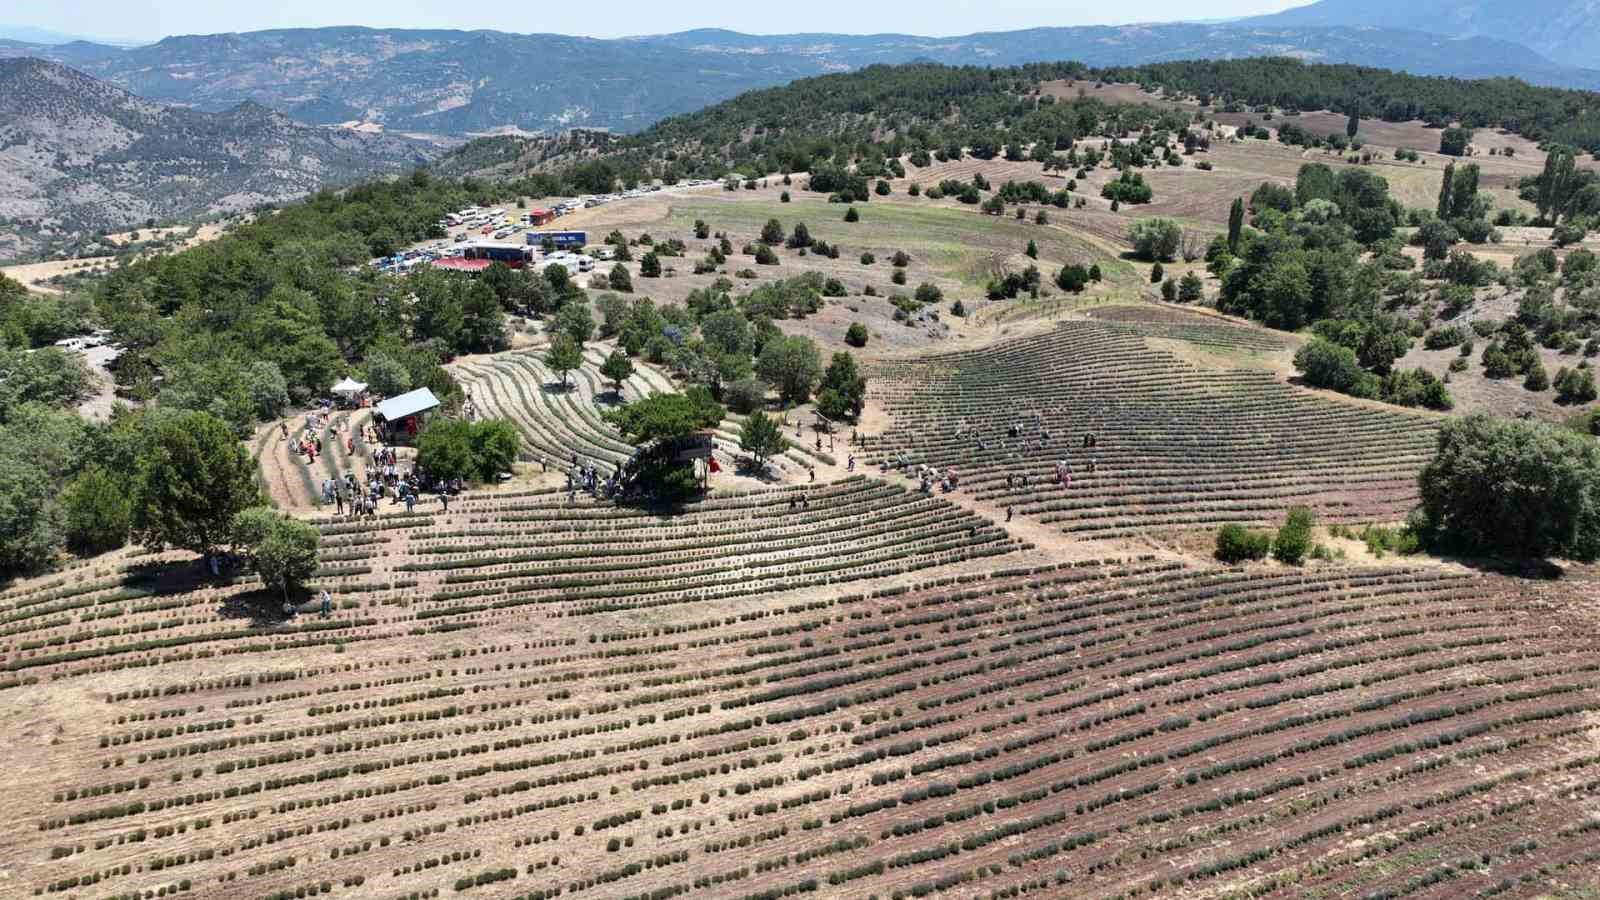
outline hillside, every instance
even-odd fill
[[[94,232],[158,220],[185,219],[245,209],[300,196],[322,186],[384,171],[397,171],[428,159],[434,149],[414,141],[304,126],[258,104],[242,103],[216,114],[166,107],[59,64],[31,59],[0,60],[0,259],[14,259],[52,250],[68,250]]]
[[[800,80],[784,86],[753,91],[693,113],[664,119],[641,133],[606,142],[607,164],[622,178],[719,177],[731,169],[756,174],[865,162],[860,174],[877,177],[884,160],[915,149],[962,147],[977,157],[1040,144],[1063,152],[1076,140],[1111,126],[1118,135],[1167,118],[1161,126],[1174,131],[1194,116],[1243,118],[1269,111],[1356,110],[1362,118],[1400,124],[1417,120],[1434,128],[1458,122],[1470,128],[1503,129],[1535,141],[1551,140],[1600,151],[1600,93],[1531,86],[1515,79],[1470,80],[1420,76],[1351,65],[1310,64],[1280,57],[1095,68],[1079,62],[1042,63],[1006,68],[953,67],[931,64],[882,66]],[[504,137],[471,142],[441,163],[444,171],[492,174],[558,170],[591,156],[595,143],[526,139]],[[1417,132],[1410,147],[1436,149],[1439,136]],[[1098,84],[1144,85],[1148,91],[1100,92]]]
[[[1521,44],[1554,61],[1577,66],[1592,66],[1600,52],[1600,7],[1588,0],[1534,0],[1513,4],[1489,2],[1485,0],[1430,0],[1401,4],[1372,0],[1324,0],[1275,14],[1244,20],[1246,25],[1276,28],[1343,26],[1414,30],[1461,37],[1486,36]]]
[[[1042,28],[935,38],[904,34],[854,35],[821,33],[757,36],[713,29],[613,40],[487,31],[321,28],[170,37],[151,45],[124,49],[82,42],[51,46],[0,40],[0,56],[38,56],[71,65],[151,100],[216,112],[250,100],[311,124],[372,123],[393,131],[461,135],[503,130],[554,132],[571,127],[637,131],[666,116],[688,113],[751,89],[872,65],[925,61],[953,65],[1007,66],[1071,58],[1097,66],[1128,66],[1182,59],[1224,59],[1276,55],[1462,77],[1514,76],[1533,83],[1600,88],[1600,71],[1556,63],[1496,33],[1455,40],[1417,28],[1374,28],[1364,23],[1256,25],[1168,23],[1133,26]]]

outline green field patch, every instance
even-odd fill
[[[777,218],[786,230],[803,221],[814,238],[839,245],[844,258],[854,257],[871,250],[884,267],[895,250],[903,250],[939,275],[980,289],[986,284],[994,254],[1019,255],[1031,238],[1038,246],[1040,271],[1048,283],[1063,264],[1100,264],[1105,280],[1118,284],[1136,282],[1138,275],[1133,266],[1067,231],[1006,218],[989,216],[951,207],[909,202],[875,202],[857,205],[860,222],[844,223],[845,205],[796,196],[794,202],[698,200],[675,201],[667,218],[668,226],[688,230],[696,219],[703,219],[715,231],[728,231],[736,246],[757,234],[768,219]],[[1067,213],[1051,210],[1060,222]]]

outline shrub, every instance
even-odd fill
[[[1273,542],[1272,555],[1280,561],[1289,564],[1300,564],[1312,549],[1311,532],[1314,521],[1314,516],[1310,509],[1302,506],[1290,508],[1285,523],[1281,526]]]
[[[852,346],[859,348],[866,346],[869,338],[868,331],[862,323],[856,322],[850,325],[845,334],[845,341]]]
[[[1171,260],[1179,248],[1182,238],[1182,229],[1174,220],[1163,218],[1138,219],[1130,225],[1129,235],[1136,253],[1140,258],[1152,261]]]
[[[1270,537],[1264,533],[1250,531],[1236,523],[1230,523],[1221,527],[1217,532],[1215,554],[1219,560],[1232,564],[1248,560],[1264,559],[1268,554],[1271,542]]]
[[[1203,281],[1197,273],[1192,271],[1185,274],[1179,282],[1177,295],[1180,302],[1191,303],[1201,300],[1203,296]]]
[[[859,214],[855,207],[848,207],[843,217],[843,221],[850,223],[854,223],[859,222]]]

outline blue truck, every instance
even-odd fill
[[[526,234],[526,243],[531,246],[543,246],[546,240],[550,241],[556,249],[576,249],[585,246],[587,242],[587,233],[583,231],[531,231]]]

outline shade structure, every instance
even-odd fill
[[[429,388],[420,388],[388,399],[375,406],[375,413],[386,421],[397,422],[408,417],[436,408],[441,404]]]

